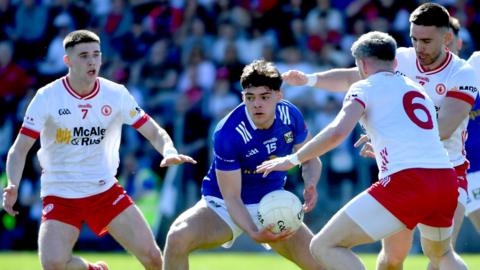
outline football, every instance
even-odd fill
[[[285,190],[276,190],[265,195],[260,201],[257,212],[257,217],[260,224],[264,227],[270,224],[276,225],[272,228],[272,232],[279,233],[291,227],[291,231],[296,231],[300,226],[302,224],[304,215],[303,206],[299,198],[294,194]]]

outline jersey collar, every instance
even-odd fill
[[[452,59],[452,53],[449,51],[447,51],[447,56],[441,65],[439,65],[436,69],[430,70],[425,70],[423,66],[419,63],[418,59],[416,59],[416,62],[417,68],[421,73],[425,73],[425,75],[431,75],[439,72],[446,68],[451,61]]]
[[[99,81],[97,78],[95,82],[92,91],[88,94],[84,96],[80,95],[71,85],[69,81],[67,76],[65,76],[62,78],[62,82],[65,88],[69,94],[78,99],[85,100],[86,100],[90,99],[94,97],[98,94],[100,86]]]

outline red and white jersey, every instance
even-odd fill
[[[472,67],[451,52],[447,52],[447,56],[445,60],[437,69],[428,71],[424,70],[417,60],[414,48],[398,48],[396,57],[398,64],[396,71],[401,74],[415,81],[423,86],[429,96],[433,101],[438,112],[446,96],[462,100],[473,106],[475,99],[478,94],[478,90],[479,84]],[[468,122],[468,117],[466,117],[454,132],[449,139],[443,141],[444,146],[447,150],[451,161],[455,167],[462,164],[466,161],[466,155],[464,147],[467,135],[466,129]]]
[[[360,123],[365,130],[371,141],[379,171],[379,180],[401,170],[412,168],[451,168],[452,166],[447,153],[440,140],[434,104],[421,87],[408,78],[391,72],[380,72],[370,76],[366,79],[353,84],[346,95],[344,102],[355,101],[359,102],[365,109],[364,115],[360,118]]]
[[[100,193],[110,188],[116,181],[115,177],[119,163],[119,147],[121,139],[122,124],[127,124],[137,128],[143,125],[149,118],[141,109],[125,87],[103,78],[98,78],[91,93],[86,96],[80,96],[70,85],[66,76],[40,88],[29,105],[20,132],[33,138],[40,138],[41,147],[37,154],[42,168],[41,183],[41,197],[52,195],[67,198],[80,198]]]

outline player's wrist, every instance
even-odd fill
[[[307,81],[306,86],[315,87],[316,83],[317,83],[318,79],[317,75],[314,73],[315,74],[310,74],[306,75],[307,79]]]
[[[169,147],[165,149],[164,149],[163,153],[163,157],[166,158],[168,158],[172,156],[178,155],[178,151],[173,147]]]
[[[287,156],[288,157],[288,161],[294,165],[297,166],[295,165],[300,165],[301,163],[298,157],[298,154],[296,153],[294,153]]]

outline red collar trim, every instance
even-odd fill
[[[416,64],[418,69],[421,73],[425,73],[425,75],[431,75],[437,73],[441,71],[447,67],[451,61],[453,57],[452,58],[452,53],[449,51],[447,51],[447,56],[444,61],[440,66],[433,70],[425,70],[421,65],[418,60],[417,58],[416,60]]]
[[[68,79],[66,76],[62,78],[62,82],[67,92],[77,99],[86,100],[90,99],[94,97],[98,94],[100,86],[99,81],[97,78],[95,82],[92,91],[88,94],[84,96],[80,95],[71,85]]]

